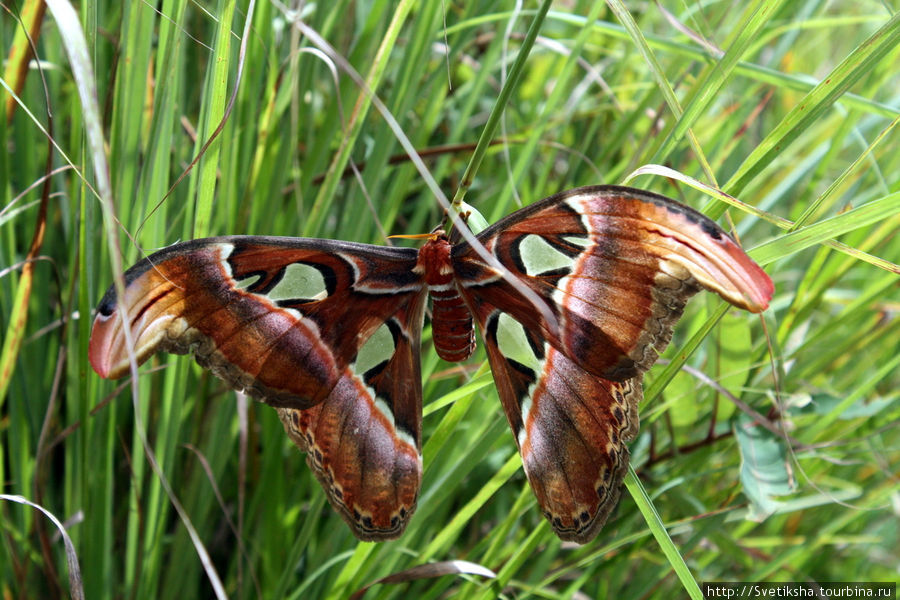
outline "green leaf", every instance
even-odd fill
[[[741,462],[740,477],[744,492],[751,502],[750,518],[763,519],[775,512],[782,506],[782,502],[777,498],[793,492],[789,473],[787,467],[787,458],[783,440],[779,438],[747,416],[741,415],[734,424],[734,430],[741,454]]]

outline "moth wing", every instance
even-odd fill
[[[515,438],[529,482],[545,517],[561,539],[584,543],[595,537],[618,502],[629,459],[628,445],[638,432],[638,407],[642,392],[640,376],[624,381],[610,381],[591,374],[554,348],[535,330],[529,330],[508,314],[483,305],[476,318],[484,335],[486,349],[501,401]]]
[[[456,285],[479,325],[503,406],[521,454],[526,474],[546,517],[560,538],[584,543],[596,535],[617,503],[629,456],[627,445],[637,434],[642,373],[649,369],[666,345],[688,299],[702,287],[714,292],[733,304],[754,312],[765,310],[774,290],[770,279],[719,226],[701,214],[661,196],[628,188],[604,186],[572,190],[549,198],[507,216],[478,235],[479,242],[512,274],[514,281],[487,264],[468,244],[457,244],[452,251]],[[554,323],[519,290],[526,285],[545,302]]]
[[[326,492],[331,504],[361,540],[378,541],[396,538],[402,533],[415,509],[422,473],[421,444],[422,399],[420,365],[420,341],[425,295],[418,295],[409,305],[396,312],[364,345],[357,358],[326,399],[312,408],[304,410],[279,408],[278,413],[288,435],[307,455],[307,461]]]
[[[458,285],[474,309],[483,301],[512,316],[529,328],[539,329],[555,348],[592,374],[614,381],[628,380],[648,370],[671,339],[672,329],[689,298],[701,288],[714,292],[736,306],[755,312],[765,310],[774,290],[770,279],[716,223],[699,213],[672,200],[640,190],[611,186],[598,186],[572,190],[540,201],[499,221],[479,235],[478,239],[521,284],[530,288],[542,298],[558,322],[552,323],[509,281],[482,260],[468,244],[456,244],[452,257]]]
[[[127,271],[124,300],[118,299],[112,286],[99,304],[89,344],[89,359],[96,372],[105,378],[119,378],[129,372],[125,333],[119,313],[125,311],[138,362],[143,362],[156,352],[193,353],[197,361],[234,387],[277,407],[309,408],[327,397],[367,339],[394,314],[408,308],[424,293],[420,278],[411,272],[417,256],[414,250],[321,240],[243,236],[230,236],[189,241],[170,246],[144,259]]]
[[[126,336],[119,313],[125,314],[139,363],[160,351],[194,354],[197,361],[235,388],[275,406],[290,438],[308,454],[307,459],[332,504],[361,540],[397,538],[414,510],[421,479],[421,389],[419,347],[426,293],[419,276],[413,273],[417,251],[323,240],[233,236],[182,242],[156,253],[127,270],[124,300],[118,299],[112,287],[101,302],[93,326],[89,350],[91,364],[101,377],[120,377],[129,371]]]

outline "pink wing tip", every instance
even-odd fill
[[[738,289],[747,301],[746,309],[757,314],[766,310],[774,294],[774,284],[766,272],[741,249],[737,244],[732,242],[727,247],[728,253],[735,262],[737,275],[739,279]]]
[[[112,361],[112,343],[115,336],[116,322],[116,316],[114,312],[112,315],[106,316],[98,314],[93,323],[88,352],[89,362],[96,373],[104,379],[115,378],[110,374],[113,368]]]
[[[774,285],[770,277],[761,268],[757,267],[759,270],[758,276],[752,281],[756,285],[752,288],[754,293],[750,298],[758,305],[759,309],[752,312],[762,312],[767,309],[774,294]]]

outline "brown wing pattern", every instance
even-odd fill
[[[415,250],[316,240],[235,236],[192,241],[168,247],[128,269],[125,301],[118,300],[112,287],[99,305],[88,352],[93,367],[102,377],[117,378],[127,374],[128,362],[124,332],[116,312],[126,308],[139,363],[158,351],[182,354],[193,352],[197,361],[236,388],[273,405],[306,409],[324,400],[343,375],[343,371],[370,334],[424,291],[420,278],[412,272],[416,256]]]
[[[120,377],[128,372],[125,335],[117,311],[125,310],[139,362],[158,351],[194,353],[196,360],[233,386],[276,407],[288,434],[303,452],[332,504],[361,540],[382,540],[399,536],[414,510],[421,478],[421,384],[419,348],[426,293],[420,277],[413,272],[417,251],[319,240],[235,236],[198,240],[172,246],[147,258],[126,273],[125,301],[118,300],[112,288],[100,304],[91,337],[89,357],[96,371],[104,377]]]
[[[485,302],[516,317],[529,328],[540,329],[551,344],[590,373],[616,381],[631,378],[647,370],[670,340],[672,329],[689,297],[702,288],[715,292],[734,305],[757,313],[765,309],[773,290],[770,279],[719,226],[701,214],[664,197],[628,188],[602,186],[572,190],[536,203],[496,223],[477,237],[519,280],[545,298],[559,320],[559,335],[541,319],[541,315],[511,284],[489,268],[466,243],[455,246],[453,256],[457,280],[474,305]]]
[[[666,198],[629,188],[596,187],[574,190],[547,199],[507,217],[478,235],[483,244],[521,282],[543,297],[559,322],[556,331],[507,279],[502,278],[463,243],[454,248],[453,261],[458,289],[482,330],[501,401],[518,444],[529,481],[546,517],[560,538],[584,543],[596,535],[617,503],[629,456],[626,444],[637,434],[642,372],[649,369],[671,338],[672,329],[690,296],[705,287],[737,306],[756,312],[764,310],[774,290],[768,277],[713,221]]]
[[[376,541],[396,538],[402,533],[415,508],[421,479],[421,423],[420,342],[425,296],[420,294],[412,304],[387,320],[377,344],[394,346],[390,359],[361,370],[360,359],[356,357],[330,395],[321,404],[306,410],[279,408],[278,413],[289,436],[307,455],[307,462],[326,491],[331,504],[351,527],[358,539]]]
[[[628,443],[637,435],[639,426],[638,407],[642,392],[640,377],[618,382],[609,381],[590,374],[508,315],[482,304],[476,318],[484,333],[488,355],[500,398],[518,445],[525,472],[544,515],[560,538],[584,543],[595,537],[618,502],[621,484],[627,470],[629,455]]]

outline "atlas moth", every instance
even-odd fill
[[[102,378],[120,378],[130,371],[125,329],[129,328],[138,363],[157,352],[188,353],[231,386],[275,407],[289,437],[303,452],[332,505],[360,540],[385,540],[399,537],[415,511],[422,473],[422,387],[420,371],[420,339],[429,295],[434,343],[439,357],[454,362],[468,359],[475,346],[474,322],[480,331],[501,402],[539,506],[559,538],[583,543],[595,537],[616,505],[629,459],[628,443],[636,437],[643,376],[666,346],[688,298],[703,288],[750,312],[765,311],[774,291],[770,278],[717,224],[696,211],[663,196],[627,187],[597,186],[569,190],[520,209],[478,233],[477,240],[503,269],[484,259],[472,245],[438,229],[417,250],[321,239],[238,236],[215,237],[178,243],[147,257],[126,271],[123,299],[111,287],[99,304],[88,349],[91,365]]]

